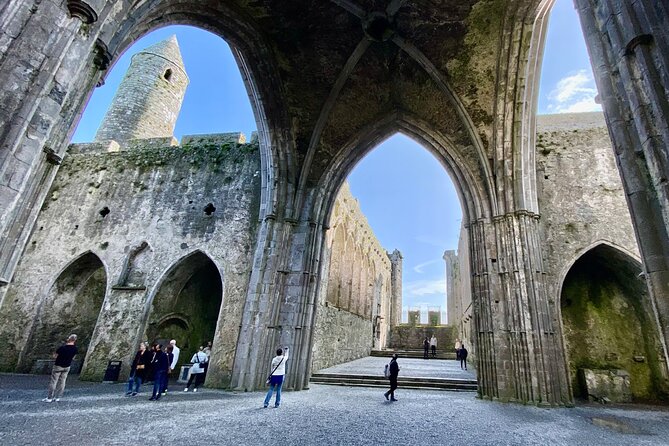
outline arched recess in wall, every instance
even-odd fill
[[[198,347],[214,339],[223,297],[222,295],[223,287],[221,275],[216,265],[207,255],[200,251],[196,251],[180,260],[168,270],[160,282],[150,303],[150,308],[143,339],[149,342],[159,342],[165,345],[173,338],[183,353],[180,357],[179,364],[187,362]]]
[[[560,301],[566,351],[573,394],[577,398],[588,398],[580,370],[584,369],[607,370],[624,370],[629,376],[631,395],[635,401],[649,401],[667,398],[666,363],[662,360],[663,354],[655,317],[648,298],[647,286],[644,280],[640,263],[622,251],[606,243],[601,243],[586,252],[574,262],[563,281]]]
[[[77,345],[79,352],[72,365],[71,373],[78,373],[85,357],[105,297],[107,284],[107,275],[104,265],[98,256],[90,251],[79,257],[62,270],[48,290],[43,298],[27,344],[19,364],[19,370],[23,372],[44,373],[50,372],[50,363],[39,360],[51,360],[54,352],[66,339],[71,334],[78,334]]]

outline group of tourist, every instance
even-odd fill
[[[153,381],[153,391],[150,400],[159,400],[163,396],[167,394],[169,377],[172,372],[177,366],[179,358],[180,350],[176,345],[176,340],[171,340],[167,348],[163,352],[163,346],[159,343],[154,344],[151,350],[147,350],[145,342],[141,343],[131,366],[126,396],[136,396],[139,392],[141,384],[146,381]],[[198,387],[203,383],[211,352],[211,341],[205,346],[200,346],[198,351],[191,357],[190,377],[184,391],[188,391],[192,384],[194,384],[193,391],[196,392]]]
[[[436,336],[433,334],[429,340],[426,336],[423,343],[424,355],[424,359],[428,359],[429,357],[430,349],[431,351],[431,356],[436,359],[437,340]]]

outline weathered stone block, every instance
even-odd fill
[[[242,144],[246,143],[246,138],[244,134],[240,132],[234,132],[230,133],[209,134],[189,135],[182,136],[181,143],[183,146],[191,144],[206,145],[230,144],[231,143]]]
[[[580,382],[589,399],[602,402],[632,402],[632,396],[630,384],[630,377],[627,371],[619,369],[608,370],[588,369],[579,369]]]

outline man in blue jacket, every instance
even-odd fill
[[[154,375],[154,384],[152,396],[149,400],[159,400],[161,396],[161,391],[167,378],[167,373],[169,369],[169,361],[168,356],[162,349],[162,345],[157,343],[154,347],[156,353],[152,361],[152,368]]]

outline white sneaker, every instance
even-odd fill
[[[52,399],[47,397],[47,398],[42,399],[42,402],[51,403],[53,400]]]
[[[188,387],[186,387],[185,389],[184,387],[184,392],[188,392]]]
[[[193,392],[197,392],[197,388],[195,388],[194,387]]]

